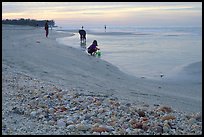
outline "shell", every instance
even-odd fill
[[[92,128],[92,131],[95,132],[108,132],[110,130],[108,128],[102,127],[96,127]]]
[[[172,120],[176,119],[176,117],[171,115],[169,115],[161,117],[162,122],[163,121],[168,120]]]
[[[164,106],[160,107],[157,111],[160,111],[169,113],[173,111],[170,107]]]

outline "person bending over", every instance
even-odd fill
[[[92,44],[88,47],[88,52],[90,55],[94,55],[95,54],[97,50],[101,50],[97,47],[98,45],[96,40],[94,40]]]
[[[81,43],[82,42],[86,42],[86,31],[84,30],[79,30],[80,38]]]

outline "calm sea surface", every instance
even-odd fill
[[[164,74],[165,76],[169,76],[173,74],[177,69],[190,64],[197,62],[202,61],[202,27],[146,27],[124,26],[115,26],[109,27],[108,25],[105,31],[104,26],[100,27],[92,27],[88,28],[84,27],[87,33],[87,40],[86,44],[80,44],[78,30],[81,28],[63,27],[55,29],[57,30],[66,31],[74,33],[75,35],[71,37],[58,38],[57,41],[62,44],[76,48],[85,52],[85,48],[91,44],[93,40],[97,40],[98,44],[101,49],[102,55],[100,58],[109,62],[118,67],[122,71],[131,75],[138,77],[145,77],[151,79],[161,79],[160,74]]]

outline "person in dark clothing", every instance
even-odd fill
[[[86,42],[86,31],[84,30],[79,30],[80,38],[81,43],[82,42]]]
[[[46,37],[48,37],[49,30],[48,21],[46,21],[45,25]]]
[[[96,40],[94,40],[92,44],[88,47],[88,52],[90,55],[94,55],[95,54],[97,50],[101,50],[97,47],[98,45]]]

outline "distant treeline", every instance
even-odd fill
[[[19,19],[8,19],[2,20],[2,24],[6,24],[19,25],[24,25],[35,26],[44,27],[45,23],[47,20],[39,20],[31,19],[26,19],[23,18]],[[54,25],[55,27],[55,23],[54,20],[49,20],[47,21],[49,21],[48,24],[48,25],[53,27]]]

